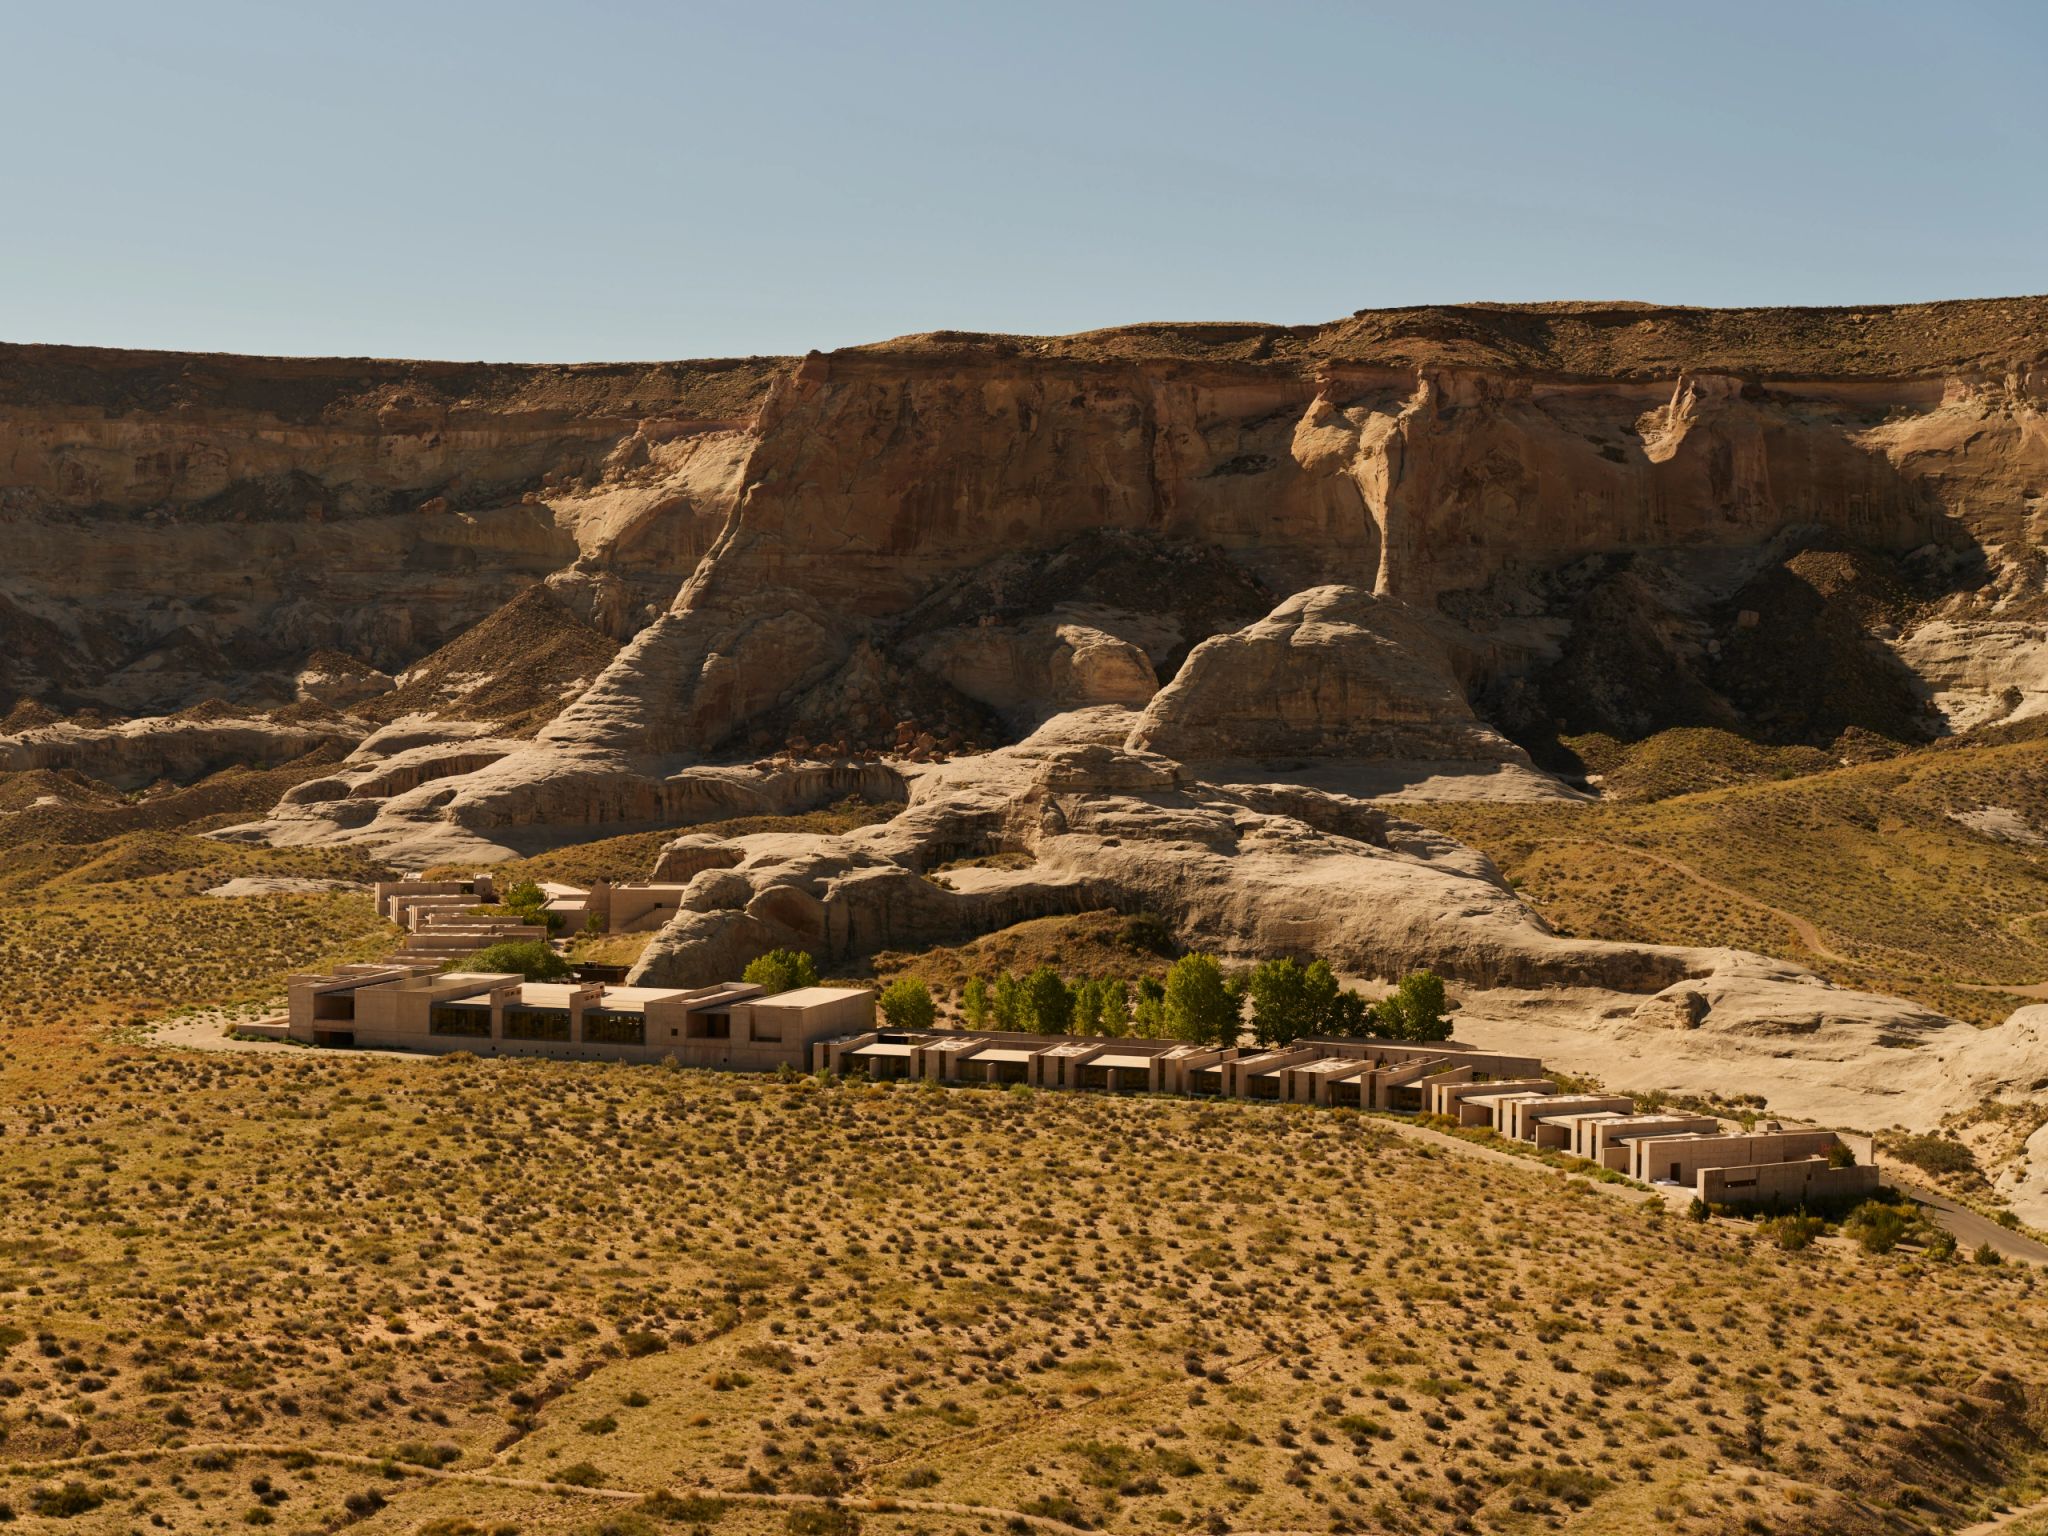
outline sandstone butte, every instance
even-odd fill
[[[1850,309],[1718,311],[1627,304],[1477,305],[1363,312],[1325,326],[1146,325],[1051,339],[938,333],[807,357],[560,367],[191,356],[26,346],[0,348],[1,768],[73,769],[121,785],[288,757],[337,739],[350,755],[228,839],[363,846],[400,865],[489,860],[630,830],[673,829],[660,873],[692,883],[686,909],[648,948],[634,979],[701,982],[783,943],[835,959],[959,938],[1025,918],[1109,906],[1164,915],[1183,941],[1238,956],[1313,950],[1366,977],[1433,965],[1464,989],[1464,1033],[1590,1068],[1653,1057],[1676,1086],[1747,1086],[1767,1061],[1774,1107],[1859,1124],[1923,1124],[2002,1085],[2048,1077],[2048,1049],[2030,1012],[1985,1032],[1743,951],[1584,941],[1555,935],[1484,857],[1402,818],[1401,802],[1448,798],[1572,800],[1589,786],[1551,769],[1559,733],[1715,724],[1770,741],[1914,740],[2048,711],[2042,518],[2048,511],[2048,298]],[[852,793],[904,804],[894,821],[838,836],[701,837],[692,823],[818,806]],[[930,879],[940,865],[996,853],[1014,857]]]

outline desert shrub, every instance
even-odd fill
[[[663,1521],[707,1525],[717,1523],[727,1512],[728,1504],[715,1496],[698,1494],[676,1496],[665,1490],[660,1490],[644,1498],[636,1508],[644,1514]]]
[[[1020,1512],[1026,1515],[1057,1521],[1078,1529],[1086,1529],[1090,1526],[1080,1505],[1069,1496],[1057,1492],[1038,1496],[1020,1506]]]
[[[1915,1167],[1932,1174],[1975,1174],[1978,1170],[1976,1159],[1970,1149],[1959,1141],[1935,1134],[1913,1134],[1899,1137],[1889,1142],[1886,1149],[1894,1156]]]
[[[1164,956],[1174,955],[1177,947],[1170,926],[1161,918],[1152,914],[1137,914],[1125,920],[1119,932],[1119,942],[1125,947],[1136,951]]]
[[[908,977],[900,977],[889,983],[880,995],[880,1009],[888,1024],[895,1029],[930,1029],[935,1021],[936,1008],[925,982]]]
[[[635,1511],[624,1511],[607,1515],[578,1529],[577,1536],[656,1536],[658,1529],[646,1515]]]
[[[487,972],[516,973],[531,981],[557,980],[568,976],[572,970],[569,962],[543,941],[537,940],[502,941],[475,952],[456,964],[463,970]]]
[[[1762,1228],[1783,1251],[1804,1251],[1825,1229],[1825,1224],[1820,1218],[1798,1212],[1762,1222]]]
[[[431,1468],[439,1468],[459,1459],[461,1454],[459,1448],[450,1444],[429,1445],[422,1442],[406,1442],[392,1452],[392,1459],[413,1465]]]
[[[574,1487],[596,1487],[603,1485],[604,1477],[600,1469],[588,1461],[575,1463],[555,1474],[554,1481]]]
[[[799,1506],[791,1510],[785,1528],[794,1536],[857,1536],[863,1525],[855,1512],[839,1504],[824,1504]]]
[[[1938,1262],[1947,1262],[1953,1259],[1957,1250],[1957,1243],[1954,1235],[1944,1230],[1937,1230],[1927,1241],[1924,1246],[1927,1257]]]
[[[366,1518],[385,1507],[386,1501],[382,1492],[373,1487],[357,1491],[346,1496],[343,1502],[345,1510],[352,1516],[358,1519]]]
[[[743,973],[742,980],[750,984],[761,986],[767,994],[772,994],[818,985],[819,977],[813,957],[805,951],[789,949],[775,949],[749,963]]]
[[[1844,1234],[1850,1236],[1868,1253],[1879,1254],[1891,1251],[1906,1234],[1910,1223],[1905,1213],[1895,1206],[1875,1201],[1867,1201],[1855,1208],[1843,1224]]]
[[[1980,1266],[1997,1266],[2003,1262],[2002,1255],[1987,1241],[1980,1244],[1973,1254],[1973,1261]]]
[[[104,1497],[84,1482],[74,1479],[58,1485],[35,1488],[29,1496],[30,1509],[37,1514],[53,1518],[71,1518],[97,1509],[104,1501]]]

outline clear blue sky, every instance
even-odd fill
[[[0,339],[187,349],[537,360],[677,357],[801,351],[938,328],[1062,332],[1143,319],[1325,320],[1361,307],[1472,299],[1629,298],[1705,304],[1858,303],[2048,290],[2048,3],[1554,3],[1027,2],[536,3],[18,2],[0,8]]]

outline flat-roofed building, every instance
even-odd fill
[[[1649,1137],[1675,1135],[1714,1135],[1721,1130],[1720,1122],[1713,1116],[1658,1113],[1588,1117],[1581,1123],[1574,1149],[1578,1155],[1616,1172],[1627,1173],[1629,1168],[1629,1148],[1633,1142]]]
[[[813,1042],[872,1022],[874,995],[869,989],[814,987],[768,996],[757,986],[738,983],[688,989],[529,982],[513,975],[443,972],[418,964],[344,968],[330,973],[292,978],[289,1035],[308,1043],[405,1050],[655,1061],[672,1056],[685,1065],[747,1070],[805,1067]]]
[[[1574,1114],[1600,1111],[1619,1112],[1634,1109],[1633,1098],[1625,1095],[1559,1094],[1536,1100],[1521,1101],[1508,1105],[1502,1134],[1546,1148],[1561,1149],[1570,1145],[1570,1128],[1552,1122]]]

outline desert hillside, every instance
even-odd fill
[[[419,1536],[1135,1531],[1952,1532],[2038,1494],[2047,1427],[2026,1233],[2048,1224],[2048,372],[2048,299],[1733,312],[1581,303],[1366,311],[1320,327],[1157,323],[1051,339],[934,333],[806,357],[555,367],[0,348],[0,1076],[0,1179],[11,1193],[0,1251],[0,1519],[62,1531],[283,1529]],[[560,956],[664,988],[729,980],[771,950],[801,950],[834,982],[924,981],[951,1020],[984,975],[1157,980],[1178,956],[1319,960],[1371,994],[1422,968],[1447,980],[1458,1035],[1634,1101],[1871,1132],[1887,1169],[1933,1182],[2004,1249],[1901,1213],[1896,1229],[1704,1220],[1593,1165],[1344,1110],[732,1076],[595,1062],[355,1054],[239,1039],[298,972],[392,953],[370,881],[491,870],[512,881],[665,881],[678,904],[652,932],[558,934]]]
[[[1242,959],[1298,950],[1371,978],[1426,965],[1479,992],[1598,993],[1643,1029],[1680,1010],[1740,1055],[1799,1019],[1952,1054],[1948,1024],[1994,1025],[2034,988],[2032,718],[2048,711],[2044,299],[1722,312],[1629,304],[1474,305],[1363,312],[1318,327],[1155,323],[1050,339],[935,333],[798,358],[549,366],[236,358],[14,346],[0,356],[0,511],[8,530],[0,768],[132,794],[321,760],[213,836],[241,849],[338,850],[393,866],[491,863],[619,837],[704,887],[637,960],[642,979],[702,982],[786,943],[837,965],[1097,908],[1156,914],[1179,941]],[[849,796],[904,809],[884,826],[667,844],[697,825],[801,815]],[[1995,732],[1980,782],[1919,754]],[[1909,1122],[1956,1108],[1921,1095]]]

